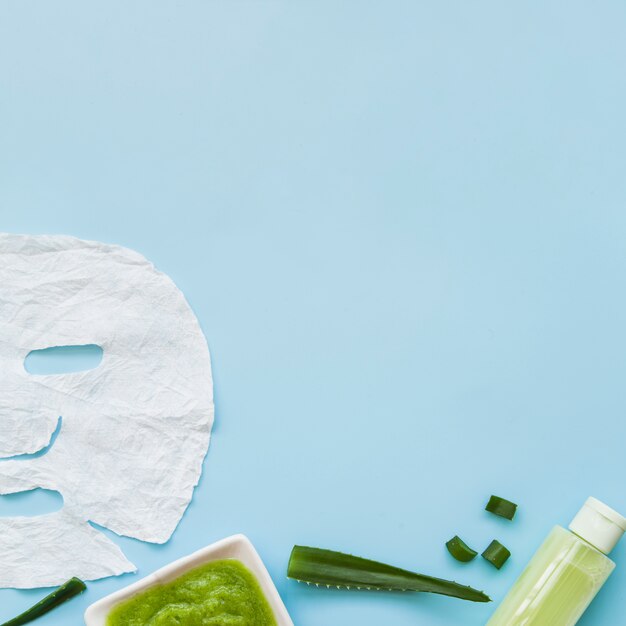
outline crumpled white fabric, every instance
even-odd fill
[[[0,495],[42,487],[60,492],[65,502],[61,512],[35,517],[0,518],[0,587],[28,588],[57,585],[74,575],[87,581],[136,570],[115,543],[88,524],[88,520],[122,535],[161,544],[170,538],[191,500],[208,448],[214,413],[210,359],[207,343],[196,318],[178,287],[141,255],[123,247],[62,236],[28,236],[0,234],[0,459]],[[31,375],[23,368],[28,352],[53,346],[96,344],[104,349],[102,363],[93,370],[57,375]],[[6,458],[41,451],[49,444],[61,417],[61,428],[51,448],[40,457]]]

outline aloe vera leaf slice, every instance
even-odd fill
[[[467,545],[460,537],[455,536],[445,544],[448,550],[448,551],[457,561],[464,562],[470,562],[476,557],[478,553]]]
[[[476,602],[489,602],[490,598],[481,591],[457,583],[416,573],[378,562],[334,551],[304,546],[294,546],[290,557],[287,576],[302,582],[330,587],[398,591],[409,591],[434,593]]]
[[[493,540],[482,554],[482,557],[486,559],[490,563],[499,570],[509,558],[511,555],[510,551],[497,540]]]
[[[20,626],[28,623],[40,617],[66,601],[83,592],[86,588],[85,583],[77,578],[72,578],[23,613],[0,626]]]
[[[512,520],[516,513],[518,505],[510,501],[498,496],[492,495],[485,508],[489,512],[493,514],[509,520]]]

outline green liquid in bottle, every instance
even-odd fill
[[[616,566],[610,559],[571,532],[557,526],[553,530],[520,577],[503,602],[489,621],[486,626],[574,626]]]
[[[486,626],[574,626],[613,571],[615,565],[607,556],[615,546],[626,530],[626,519],[609,507],[594,498],[589,498],[566,530],[559,526],[555,527],[535,555]]]

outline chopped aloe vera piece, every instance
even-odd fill
[[[86,585],[79,578],[72,578],[65,583],[22,614],[1,625],[2,626],[20,626],[28,623],[40,617],[66,601],[81,593],[86,589]]]
[[[486,559],[490,563],[499,570],[509,558],[511,555],[510,551],[495,539],[491,543],[482,554],[482,557]]]
[[[461,539],[457,536],[455,536],[445,544],[450,554],[457,560],[461,562],[467,562],[471,561],[476,557],[478,553],[472,549]]]
[[[396,591],[430,592],[476,602],[489,602],[490,598],[482,592],[454,582],[419,574],[371,560],[333,551],[310,547],[294,546],[288,565],[288,577],[306,583],[330,587]]]
[[[518,505],[510,501],[500,497],[492,495],[488,503],[485,508],[487,511],[511,521],[515,515]]]

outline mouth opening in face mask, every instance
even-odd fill
[[[0,517],[9,517],[18,516],[33,517],[52,513],[59,511],[63,508],[64,502],[62,495],[58,491],[41,488],[37,488],[31,490],[12,494],[2,495],[0,498]]]

